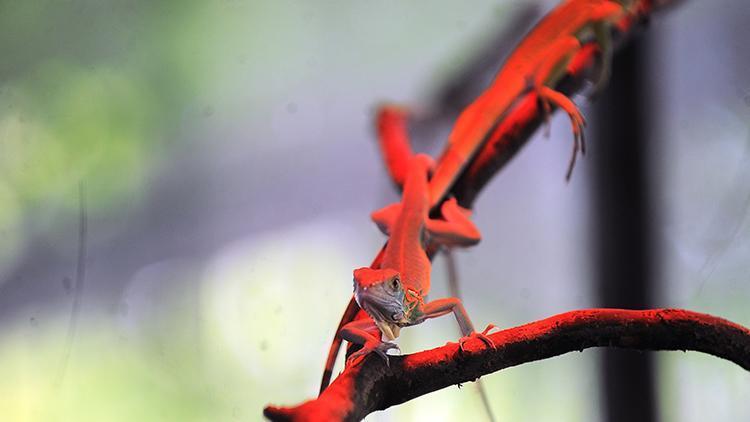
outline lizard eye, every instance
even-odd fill
[[[395,291],[396,290],[400,287],[400,281],[398,277],[396,277],[390,281],[390,285],[391,289]]]

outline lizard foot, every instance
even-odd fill
[[[400,348],[397,344],[390,342],[368,342],[359,350],[347,358],[346,362],[347,366],[356,364],[368,355],[373,352],[377,353],[385,362],[388,367],[389,365],[389,359],[387,353],[388,350],[395,349],[400,352]]]
[[[494,324],[489,324],[481,333],[477,332],[473,332],[467,336],[459,339],[459,347],[461,352],[465,352],[464,345],[465,342],[475,337],[480,339],[487,346],[495,349],[496,347],[493,341],[489,338],[487,334],[493,329],[497,328]]]
[[[551,110],[551,105],[553,104],[559,107],[567,113],[571,121],[574,138],[573,149],[566,174],[566,182],[570,179],[574,167],[576,162],[577,155],[579,151],[583,156],[585,153],[585,145],[584,128],[586,125],[585,119],[574,103],[565,95],[546,86],[539,86],[537,90],[544,109],[544,114],[547,115]]]

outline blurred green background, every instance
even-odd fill
[[[247,0],[191,1],[32,0],[0,2],[0,272],[0,421],[188,421],[259,420],[265,404],[294,404],[315,396],[330,338],[351,292],[351,269],[367,264],[383,240],[367,217],[372,210],[396,200],[376,153],[371,126],[373,106],[385,99],[416,105],[427,100],[432,88],[461,68],[482,41],[510,22],[522,2],[379,2],[345,1],[309,2]],[[750,81],[746,70],[750,57],[744,44],[750,12],[744,0],[722,0],[719,6],[691,2],[656,19],[653,27],[663,52],[655,66],[663,140],[652,165],[659,177],[662,304],[716,314],[750,326],[748,271],[750,228],[747,221]],[[551,143],[536,140],[492,183],[477,204],[476,221],[484,236],[483,244],[459,256],[465,301],[476,324],[515,325],[571,309],[591,306],[586,159],[569,185],[562,182],[569,149],[566,119],[556,116]],[[499,420],[600,420],[595,350],[509,369],[484,379]],[[659,353],[658,389],[663,421],[750,420],[750,376],[730,363],[695,353]],[[476,420],[483,416],[474,388],[450,388],[371,416],[371,420]],[[455,340],[453,321],[442,319],[405,331],[400,346],[407,353]],[[86,277],[80,296],[81,312],[71,331],[70,322],[76,291],[79,185],[83,185],[88,215]],[[435,298],[446,294],[443,262],[437,259],[434,272]],[[419,147],[434,152],[442,146],[438,139]],[[535,2],[548,9],[555,2]]]

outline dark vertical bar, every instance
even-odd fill
[[[652,307],[654,300],[654,258],[650,222],[652,218],[648,177],[647,154],[651,140],[648,86],[647,51],[648,40],[642,37],[632,41],[615,56],[610,85],[596,103],[596,126],[590,149],[594,168],[593,183],[593,204],[595,224],[594,242],[596,269],[595,291],[599,306],[636,309]],[[604,420],[615,422],[648,422],[657,420],[653,362],[652,354],[605,348],[600,364],[602,400]]]

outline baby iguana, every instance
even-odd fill
[[[568,97],[552,88],[565,75],[567,64],[581,47],[581,40],[593,37],[602,53],[603,60],[596,83],[597,88],[602,87],[608,77],[611,52],[610,31],[613,24],[629,14],[635,13],[635,7],[640,3],[633,0],[565,0],[541,20],[524,38],[506,60],[489,88],[485,91],[460,114],[449,136],[448,143],[439,160],[430,188],[433,200],[438,200],[448,192],[465,167],[482,148],[491,132],[524,95],[534,91],[538,96],[546,116],[550,113],[552,103],[568,113],[572,123],[574,136],[573,152],[565,179],[570,177],[578,150],[584,152],[583,128],[585,121],[577,107]]]
[[[485,333],[495,326],[490,325],[482,334],[475,333],[473,326],[460,300],[450,297],[424,303],[430,288],[431,263],[424,249],[434,242],[442,245],[469,246],[479,242],[480,234],[468,217],[469,211],[460,207],[454,198],[448,200],[440,207],[444,220],[431,219],[428,215],[430,207],[428,189],[428,175],[432,165],[431,157],[420,154],[412,157],[404,185],[402,201],[372,213],[372,218],[389,239],[384,251],[380,268],[361,268],[354,271],[354,296],[360,307],[365,310],[372,319],[363,319],[345,324],[340,333],[342,338],[364,346],[348,358],[349,363],[374,351],[388,361],[386,351],[399,348],[395,343],[381,341],[380,337],[373,334],[375,325],[387,340],[398,338],[401,328],[422,323],[427,319],[441,316],[453,312],[464,337],[476,335],[490,346],[494,346]]]
[[[545,16],[527,35],[506,60],[491,86],[460,115],[449,137],[449,141],[434,170],[429,189],[430,203],[439,203],[449,192],[466,167],[484,146],[488,137],[520,98],[533,91],[539,95],[546,113],[552,103],[563,109],[571,118],[575,137],[574,150],[568,172],[568,178],[578,150],[583,150],[582,128],[584,120],[574,103],[562,94],[551,88],[564,76],[566,65],[579,49],[581,40],[594,36],[604,59],[596,86],[601,87],[609,74],[609,60],[611,55],[610,28],[623,17],[635,15],[641,2],[636,0],[564,0],[561,4]],[[356,303],[351,300],[338,326],[351,328],[348,332],[361,344],[375,337],[365,332],[372,324],[350,322],[358,311]],[[337,353],[341,344],[340,337],[335,336],[329,351],[321,384],[321,392],[328,385]],[[373,263],[380,262],[383,250]],[[366,279],[367,270],[360,275]]]

